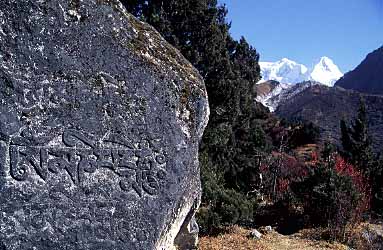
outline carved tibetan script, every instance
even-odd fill
[[[48,181],[51,175],[59,174],[61,172],[68,174],[74,185],[81,186],[87,174],[93,174],[99,169],[103,168],[113,172],[119,179],[119,185],[122,191],[129,191],[133,190],[140,196],[145,194],[152,195],[157,195],[160,188],[160,183],[166,178],[166,158],[162,150],[158,145],[160,143],[159,139],[142,139],[136,143],[116,135],[110,135],[100,143],[97,143],[78,131],[72,130],[66,130],[62,136],[62,141],[65,146],[32,146],[21,137],[17,137],[11,140],[9,151],[10,164],[9,173],[12,178],[17,181],[26,181],[28,177],[33,173],[43,180]]]

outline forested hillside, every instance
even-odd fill
[[[358,113],[354,112],[358,109],[360,98],[363,98],[366,104],[369,119],[368,120],[370,131],[370,135],[373,139],[372,141],[375,151],[379,151],[383,149],[383,97],[378,95],[366,94],[362,94],[356,91],[349,90],[338,87],[329,87],[321,85],[315,85],[306,89],[294,97],[282,103],[275,112],[282,118],[291,119],[292,117],[314,123],[321,131],[321,141],[330,141],[337,146],[341,145],[341,136],[339,128],[339,120],[342,119],[349,121],[355,118]]]

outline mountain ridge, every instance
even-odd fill
[[[259,83],[261,83],[269,80],[273,80],[277,81],[281,83],[294,84],[306,81],[313,81],[320,82],[325,85],[329,86],[333,86],[336,81],[344,75],[335,64],[329,57],[323,56],[315,64],[311,69],[302,64],[300,64],[287,58],[283,58],[276,62],[260,62],[261,71],[262,79]]]
[[[322,136],[322,140],[328,140],[340,146],[340,119],[344,119],[349,122],[356,117],[361,97],[365,102],[369,119],[370,135],[373,139],[374,143],[374,148],[381,149],[383,145],[383,95],[375,94],[361,93],[357,91],[342,88],[338,86],[330,87],[318,84],[311,86],[300,92],[293,98],[286,100],[283,105],[279,105],[275,112],[279,117],[287,119],[300,119],[308,122],[312,122],[320,128]]]
[[[368,56],[353,70],[347,73],[341,78],[337,81],[335,85],[348,89],[359,91],[364,93],[375,94],[383,94],[383,46],[366,55]]]
[[[273,112],[277,109],[279,105],[283,104],[287,99],[292,98],[300,92],[310,86],[317,84],[322,84],[314,81],[306,81],[292,85],[293,84],[286,84],[280,83],[276,81],[271,80],[256,85],[255,90],[257,94],[256,101],[261,103],[271,111],[269,112]],[[263,90],[269,90],[268,92]]]

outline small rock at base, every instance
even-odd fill
[[[254,229],[252,229],[250,233],[249,237],[255,239],[259,239],[263,236],[262,235],[258,230]]]

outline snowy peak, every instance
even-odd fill
[[[296,84],[305,81],[316,81],[328,86],[333,86],[336,81],[343,76],[339,69],[330,58],[326,57],[322,57],[319,61],[312,69],[308,69],[305,65],[298,63],[286,58],[284,58],[276,62],[259,62],[261,69],[262,79],[260,83],[270,80],[274,80],[283,83]]]
[[[276,62],[259,62],[261,68],[262,80],[257,84],[256,88],[257,96],[256,101],[261,102],[264,106],[268,107],[271,112],[275,111],[278,107],[307,88],[314,85],[319,85],[334,86],[335,82],[343,76],[343,74],[330,58],[326,57],[322,57],[317,62],[310,70],[304,65],[298,63],[286,58],[284,58]]]
[[[322,57],[321,57],[318,63],[318,64],[322,64],[324,66],[329,65],[333,65],[335,66],[334,62],[328,57],[324,56]]]
[[[306,66],[297,63],[286,58],[284,58],[276,62],[260,62],[261,71],[262,77],[262,82],[270,80],[274,80],[283,83],[295,83],[304,81],[307,77],[307,72],[308,70]]]
[[[330,58],[326,57],[322,57],[319,61],[314,67],[310,75],[310,80],[313,80],[321,83],[328,86],[334,86],[335,82],[343,76],[342,72],[339,69]]]

